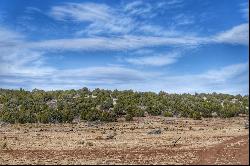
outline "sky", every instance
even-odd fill
[[[249,0],[102,0],[85,1],[69,0],[23,0],[0,0],[0,88],[18,89],[23,88],[29,90],[35,89],[52,90],[79,89],[85,87],[92,89],[97,88],[114,90],[115,89],[121,90],[130,89],[137,91],[152,91],[156,92],[163,91],[170,93],[210,93],[249,94]]]

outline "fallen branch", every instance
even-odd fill
[[[174,143],[174,147],[178,141],[179,141],[181,137],[179,137]]]

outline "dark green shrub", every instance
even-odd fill
[[[101,113],[100,121],[101,119],[101,121],[112,122],[116,121],[116,117],[115,114],[109,112],[105,112],[105,111]]]
[[[173,116],[172,112],[165,111],[163,115],[165,117],[173,117]]]
[[[128,113],[125,117],[125,120],[128,121],[132,121],[133,119],[133,115],[129,114]]]
[[[194,120],[201,120],[201,116],[199,112],[193,112],[192,117]]]

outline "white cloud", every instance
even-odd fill
[[[222,67],[219,69],[214,69],[204,72],[196,74],[178,75],[174,76],[168,75],[164,75],[159,77],[155,77],[154,79],[149,82],[145,82],[144,84],[122,85],[121,88],[124,89],[129,88],[129,86],[133,86],[135,90],[136,89],[142,91],[154,91],[158,92],[161,90],[171,93],[196,93],[194,92],[202,93],[200,92],[206,93],[210,93],[215,92],[219,93],[240,94],[248,94],[249,88],[248,82],[249,82],[249,63],[240,63]]]
[[[183,0],[170,0],[166,1],[166,4],[169,5],[174,5],[178,4],[183,3]]]
[[[55,47],[60,47],[65,44],[65,49],[103,49],[111,50],[130,49],[134,49],[144,47],[158,46],[195,45],[199,45],[217,42],[220,43],[239,44],[248,45],[248,38],[245,37],[249,34],[248,24],[244,24],[236,26],[229,30],[219,33],[215,36],[199,37],[198,35],[190,34],[185,34],[184,32],[176,31],[176,26],[181,25],[188,25],[196,23],[194,17],[182,14],[177,15],[173,19],[174,23],[174,27],[164,27],[143,22],[135,19],[133,15],[138,15],[143,16],[146,14],[154,14],[158,12],[157,9],[162,8],[165,6],[176,6],[183,4],[183,2],[179,0],[173,0],[169,1],[165,1],[150,4],[143,1],[135,1],[126,4],[122,7],[113,8],[105,4],[87,3],[69,3],[59,6],[55,6],[51,9],[50,16],[58,20],[85,22],[86,24],[84,28],[75,34],[82,36],[86,35],[93,37],[91,38],[65,39],[60,39],[48,41],[44,41],[39,43],[33,43],[39,47],[47,46],[53,49],[58,49]],[[98,36],[109,35],[109,37],[96,37]],[[142,40],[145,44],[139,44]],[[52,44],[50,46],[46,43]],[[159,6],[160,3],[163,6]],[[127,42],[133,42],[130,44]]]
[[[135,23],[133,22],[131,18],[127,17],[122,13],[121,13],[115,9],[108,6],[104,4],[86,3],[67,3],[66,5],[58,6],[54,6],[49,15],[58,20],[65,21],[70,20],[68,21],[72,21],[85,22],[90,24],[83,30],[76,33],[79,35],[80,34],[99,34],[106,33],[104,34],[115,33],[120,33],[124,34],[129,32],[131,30]]]
[[[51,72],[55,70],[51,67],[45,65],[45,62],[41,52],[34,51],[20,47],[15,47],[11,48],[1,48],[0,63],[0,75],[5,76],[45,76],[51,73]]]
[[[36,51],[29,48],[22,46],[28,43],[29,42],[25,41],[25,36],[21,34],[11,30],[9,30],[5,28],[0,28],[0,48],[1,52],[0,57],[0,76],[19,76],[17,75],[26,76],[43,76],[49,73],[54,70],[52,67],[49,67],[45,65],[45,60],[43,54],[45,53],[42,51]]]
[[[76,21],[88,21],[92,22],[94,20],[98,20],[107,21],[113,16],[111,16],[109,11],[110,9],[107,5],[103,4],[87,3],[82,4],[74,3],[67,3],[66,5],[58,6],[54,6],[50,14],[55,18],[59,20],[65,20],[68,18],[73,19]]]
[[[30,6],[28,7],[26,7],[25,12],[28,13],[41,12],[42,12],[42,10],[38,8]]]
[[[184,46],[186,47],[200,45],[209,42],[209,40],[205,38],[193,37],[184,36],[182,37],[163,37],[141,36],[132,36],[126,35],[128,36],[118,37],[96,37],[88,38],[68,39],[64,39],[50,40],[38,42],[34,42],[26,43],[25,47],[27,47],[39,49],[45,49],[52,50],[50,49],[59,50],[128,50],[141,48],[145,47],[162,46],[174,46],[179,47]]]
[[[147,36],[139,35],[141,36],[129,35],[124,35],[120,37],[98,37],[76,38],[65,39],[45,40],[35,42],[31,42],[25,41],[23,36],[15,32],[4,29],[0,29],[0,47],[4,48],[11,47],[21,47],[26,49],[50,51],[57,50],[114,50],[128,50],[158,46],[188,48],[188,47],[199,46],[206,44],[215,43],[222,43],[242,45],[248,45],[248,37],[249,31],[248,24],[243,24],[236,26],[229,30],[225,31],[213,36],[207,37],[189,36],[185,35],[181,36],[171,34],[164,36]]]
[[[99,87],[106,86],[115,86],[120,84],[141,83],[153,78],[153,76],[157,76],[157,73],[149,72],[146,73],[141,71],[120,66],[105,66],[100,67],[94,67],[74,69],[64,70],[66,69],[59,70],[59,69],[51,71],[45,75],[36,76],[30,75],[26,75],[26,73],[17,73],[10,75],[5,76],[1,76],[0,80],[0,84],[4,85],[7,84],[11,84],[15,83],[19,85],[24,85],[27,89],[34,88],[39,88],[52,89],[56,86],[59,89],[63,89],[71,85],[72,87],[93,86]]]
[[[216,69],[212,69],[198,74],[172,75],[164,73],[160,71],[156,72],[150,72],[142,70],[133,69],[122,66],[105,66],[71,69],[58,69],[52,68],[46,71],[46,67],[44,66],[31,67],[30,63],[34,60],[39,60],[39,55],[34,54],[33,56],[24,58],[23,62],[10,62],[13,64],[17,63],[17,68],[8,70],[0,70],[1,74],[0,81],[1,87],[12,88],[20,88],[20,86],[30,89],[36,88],[48,90],[59,89],[80,88],[84,86],[95,88],[97,87],[101,88],[116,89],[114,88],[123,89],[131,89],[143,91],[158,91],[163,90],[172,93],[186,93],[203,92],[210,93],[215,91],[223,93],[244,94],[248,94],[248,81],[249,65],[248,63],[234,64]],[[4,62],[6,62],[12,58],[5,57]],[[151,63],[145,60],[144,63]],[[34,73],[31,72],[33,69]]]
[[[159,36],[163,37],[161,36],[168,37],[176,37],[184,35],[183,33],[172,28],[167,29],[160,26],[148,24],[146,25],[142,25],[138,27],[137,26],[137,31],[145,35],[152,36]]]
[[[152,10],[155,10],[155,7],[148,3],[141,1],[134,1],[125,5],[124,10],[124,11],[129,14],[127,15],[136,16],[134,15],[138,16],[150,18],[154,17],[156,14],[157,13],[153,13]]]
[[[137,7],[144,4],[143,3],[142,1],[133,1],[133,2],[126,4],[124,8],[125,11],[129,11],[133,10]]]
[[[215,42],[224,43],[234,44],[239,45],[249,45],[249,25],[250,24],[247,23],[243,24],[236,26],[229,30],[222,32],[218,34],[214,37]]]
[[[13,46],[17,45],[20,41],[24,39],[24,36],[16,32],[12,31],[9,30],[5,28],[0,26],[0,47],[4,47]]]
[[[249,29],[248,24],[242,24],[237,26],[236,26],[231,29],[217,34],[212,36],[207,37],[185,36],[146,36],[124,35],[120,37],[94,37],[65,39],[45,40],[38,42],[25,42],[21,45],[24,47],[34,49],[44,49],[48,51],[59,50],[120,50],[129,50],[142,48],[159,46],[172,47],[179,47],[186,48],[195,46],[199,46],[207,44],[218,43],[222,43],[238,45],[249,45],[248,39],[249,33]]]
[[[211,80],[213,80],[213,82],[222,82],[235,77],[240,74],[244,72],[248,71],[249,65],[248,63],[242,63],[240,64],[235,64],[224,67],[220,69],[215,70],[211,70],[202,75],[200,75],[200,77]]]
[[[166,32],[168,30],[162,27],[155,25],[149,25],[141,20],[134,18],[137,17],[141,17],[145,19],[151,18],[155,16],[159,13],[163,11],[162,8],[167,5],[172,6],[180,2],[178,1],[173,1],[154,3],[148,3],[144,1],[134,1],[130,3],[127,3],[123,6],[119,6],[115,8],[109,6],[104,4],[90,3],[67,3],[63,5],[57,6],[53,6],[49,14],[52,18],[62,21],[74,21],[84,23],[83,29],[75,33],[79,36],[89,35],[87,36],[108,34],[117,35],[131,35],[137,33],[145,33],[145,34],[154,32],[155,33],[158,29],[157,35],[164,31],[165,32],[160,35],[165,34],[173,33],[171,32]]]
[[[122,17],[125,13],[120,13],[106,5],[89,3],[77,4],[69,3],[62,6],[57,6],[53,8],[50,14],[55,18],[62,21],[72,20],[89,23],[82,33],[88,33],[90,36],[86,37],[48,40],[34,41],[28,41],[23,35],[5,28],[0,28],[0,47],[1,51],[0,58],[0,81],[1,87],[14,87],[23,86],[29,88],[59,89],[70,88],[79,88],[83,86],[93,87],[134,89],[147,91],[152,90],[157,91],[161,89],[172,92],[185,92],[204,91],[206,92],[217,91],[246,93],[247,89],[248,75],[244,74],[248,71],[248,64],[237,64],[219,69],[210,70],[199,74],[173,76],[164,74],[160,71],[155,73],[142,70],[143,71],[122,66],[104,66],[73,69],[58,69],[47,64],[44,58],[44,53],[61,50],[63,51],[88,50],[94,51],[99,50],[108,50],[115,51],[134,50],[138,52],[136,56],[141,56],[123,59],[130,63],[140,65],[161,66],[175,63],[180,56],[176,54],[159,54],[144,50],[151,47],[155,47],[159,46],[179,48],[186,48],[199,46],[204,44],[221,43],[243,45],[248,45],[248,37],[249,31],[248,24],[242,24],[220,33],[211,36],[203,37],[177,32],[173,29],[167,30],[163,27],[154,25],[141,23],[135,22],[130,16]],[[109,37],[97,37],[96,35],[103,33],[117,33],[120,35]],[[180,1],[169,1],[165,4],[180,4]],[[136,14],[146,14],[137,10]],[[144,32],[139,35],[132,32]],[[91,38],[90,34],[95,34]],[[143,48],[144,52],[139,50]]]
[[[136,65],[153,66],[163,66],[175,63],[178,59],[180,57],[180,53],[174,52],[172,52],[172,53],[156,55],[153,55],[149,56],[145,55],[140,57],[126,58],[123,60],[125,61],[132,64]]]
[[[179,14],[177,15],[173,18],[173,22],[174,21],[176,26],[181,25],[188,25],[196,23],[195,22],[194,16],[190,16],[183,14]]]

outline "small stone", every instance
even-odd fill
[[[153,130],[149,132],[147,133],[149,134],[161,134],[162,130],[161,132],[161,129],[155,129],[157,130]]]

